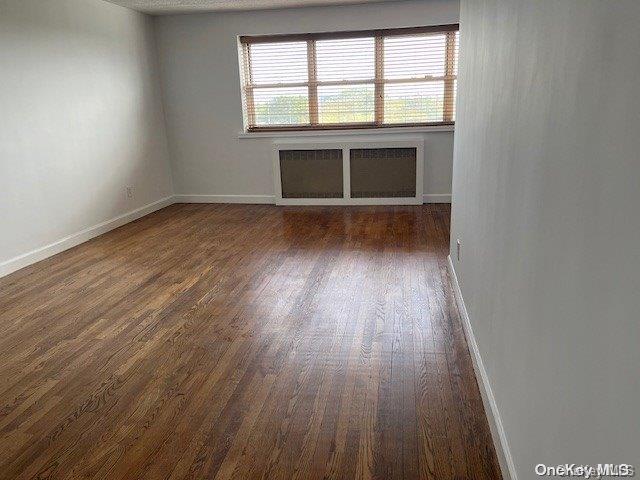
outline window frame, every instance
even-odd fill
[[[274,132],[328,130],[339,130],[438,126],[455,125],[454,116],[454,87],[457,76],[455,71],[456,35],[459,30],[459,23],[433,26],[381,29],[369,30],[297,34],[238,36],[244,123],[246,132]],[[446,34],[445,55],[445,75],[384,79],[384,38],[392,36],[421,35],[420,34]],[[374,53],[375,59],[374,78],[358,80],[317,81],[317,71],[316,42],[320,40],[333,40],[353,38],[370,38],[374,38]],[[384,123],[384,85],[414,83],[444,82],[443,120],[435,122]],[[307,63],[308,77],[306,82],[290,82],[254,85],[251,81],[251,45],[267,43],[298,42],[307,42]],[[319,124],[318,86],[357,85],[360,84],[374,84],[374,122]],[[308,92],[309,123],[294,125],[255,125],[254,90],[266,88],[283,88],[286,87],[306,87]]]

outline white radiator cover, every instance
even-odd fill
[[[404,135],[390,136],[376,136],[342,136],[318,138],[282,138],[274,141],[273,150],[273,170],[275,201],[277,205],[418,205],[423,203],[424,153],[424,141],[423,137]],[[400,196],[396,193],[392,196],[375,196],[374,191],[369,198],[361,192],[354,192],[355,198],[351,191],[351,162],[352,150],[361,150],[363,149],[415,149],[415,190],[409,193],[409,188],[405,193],[411,196]],[[283,198],[283,192],[281,162],[281,151],[322,150],[337,150],[342,150],[342,197],[322,198],[313,197],[305,198]],[[364,161],[361,154],[359,162]]]

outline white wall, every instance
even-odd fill
[[[0,5],[0,268],[11,269],[11,259],[171,194],[172,188],[160,91],[152,18],[99,0],[3,0]],[[133,186],[134,199],[127,199],[124,186]]]
[[[520,480],[539,478],[533,473],[535,464],[625,462],[640,468],[640,86],[640,1],[552,0],[541,2],[522,0],[463,0],[461,10],[461,63],[457,128],[454,153],[452,242],[462,239],[462,260],[453,262]]]
[[[271,139],[238,139],[243,127],[236,38],[239,34],[265,34],[346,30],[457,23],[459,0],[418,0],[384,4],[263,11],[166,16],[157,18],[158,35],[168,131],[176,193],[214,195],[273,195],[271,156]],[[453,139],[452,131],[425,134],[425,194],[450,194]]]

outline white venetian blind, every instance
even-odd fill
[[[374,127],[452,123],[454,119],[458,48],[457,24],[448,26],[384,30],[275,36],[241,37],[240,42],[245,119],[248,130]]]

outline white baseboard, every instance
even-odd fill
[[[275,195],[200,195],[178,194],[174,196],[174,203],[226,203],[249,204],[275,204]],[[423,203],[451,203],[451,194],[423,194]]]
[[[169,196],[162,199],[116,217],[63,238],[47,245],[0,263],[0,278],[13,272],[85,242],[93,238],[144,216],[174,203],[173,197]]]
[[[173,198],[174,203],[223,203],[246,204],[275,204],[275,195],[196,195],[176,194]]]
[[[475,372],[479,385],[484,406],[491,432],[502,474],[504,480],[517,480],[517,475],[501,419],[478,346],[471,324],[451,257],[448,256],[448,266],[451,282],[469,347]]]
[[[424,194],[423,197],[423,203],[451,203],[452,194]]]

